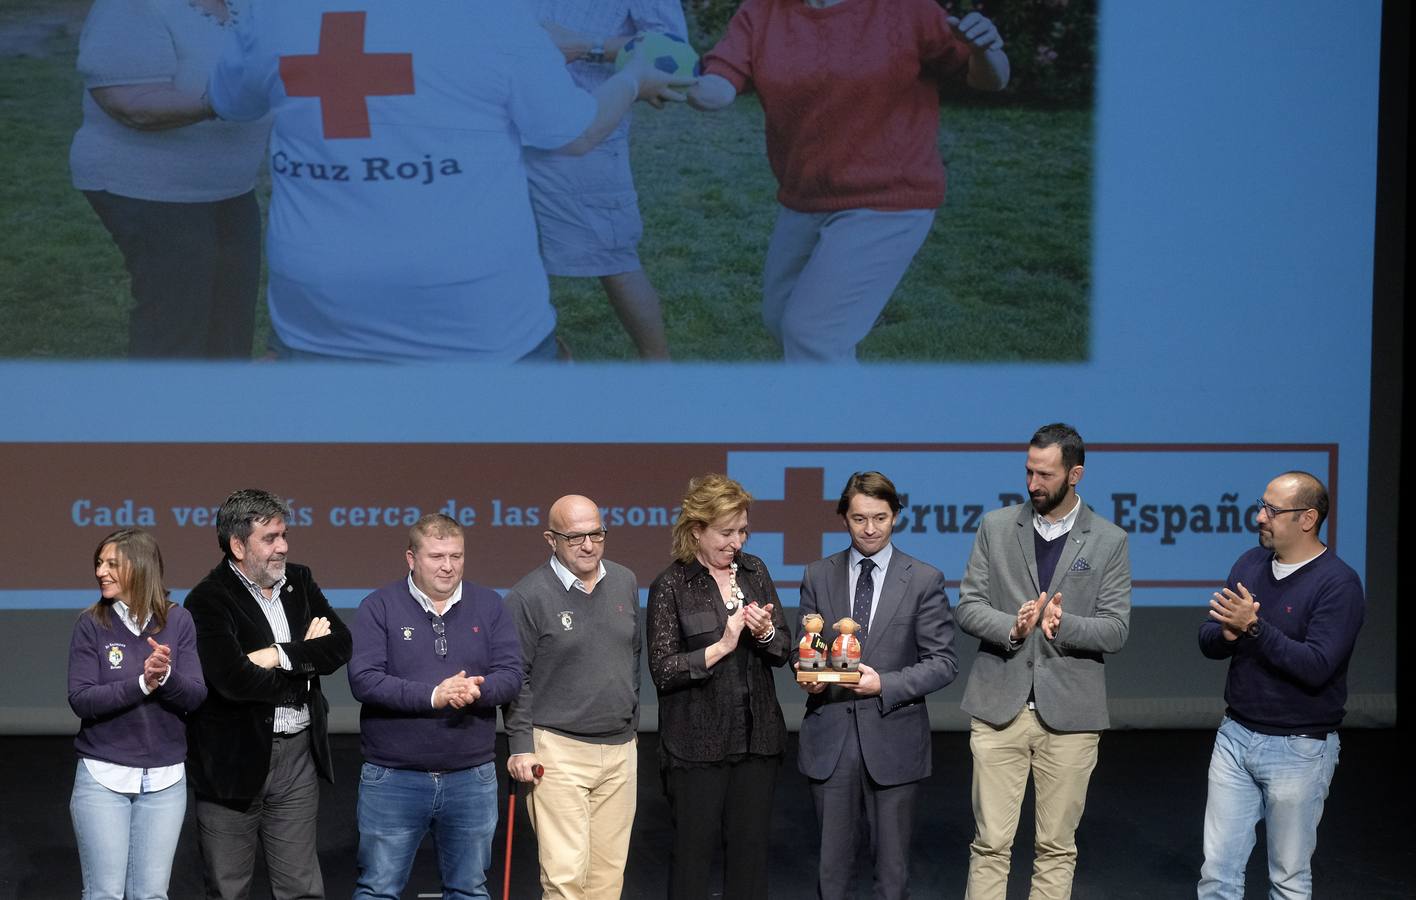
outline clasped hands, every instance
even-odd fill
[[[1063,598],[1061,592],[1057,592],[1049,599],[1044,591],[1034,600],[1028,601],[1021,606],[1009,634],[1009,638],[1012,643],[1020,643],[1026,639],[1040,623],[1045,637],[1049,640],[1055,640],[1061,622]]]
[[[1238,639],[1258,620],[1259,603],[1242,583],[1236,583],[1237,591],[1225,588],[1211,596],[1209,617],[1222,626],[1223,637],[1230,641]]]
[[[755,600],[741,608],[745,628],[759,641],[765,639],[774,629],[771,614],[774,605],[770,603],[760,607]]]
[[[770,603],[760,607],[755,600],[740,607],[728,616],[720,643],[724,652],[730,652],[735,649],[743,630],[747,631],[756,639],[761,640],[771,633],[773,626],[771,614],[774,605]]]
[[[462,669],[458,673],[445,679],[436,686],[432,700],[434,708],[441,709],[449,706],[455,709],[462,709],[480,698],[480,687],[486,679],[483,675],[470,676]]]
[[[144,662],[143,675],[144,681],[149,692],[157,689],[163,679],[169,673],[171,665],[171,645],[160,644],[151,637],[147,637],[147,641],[153,651]]]

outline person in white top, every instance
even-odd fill
[[[81,33],[77,66],[84,82],[83,119],[69,150],[72,184],[82,191],[124,257],[133,298],[127,349],[130,357],[250,358],[260,271],[260,212],[253,187],[270,131],[267,118],[240,123],[214,122],[204,96],[205,84],[229,30],[241,19],[246,0],[95,0]]]
[[[68,700],[82,724],[74,741],[79,757],[70,807],[79,852],[85,899],[166,898],[173,859],[187,805],[184,758],[186,754],[185,716],[205,699],[207,690],[197,656],[194,625],[187,611],[169,602],[162,580],[162,559],[156,540],[144,530],[122,529],[103,538],[93,556],[100,597],[81,614],[72,636],[68,671]]]
[[[295,4],[253,0],[251,14],[240,23],[208,86],[212,107],[223,120],[246,121],[274,113],[270,162],[273,190],[268,236],[269,304],[277,354],[286,358],[409,361],[440,359],[498,362],[555,357],[555,318],[529,200],[523,148],[538,147],[582,154],[608,135],[636,99],[683,99],[647,61],[616,74],[590,94],[574,86],[561,53],[521,1],[424,0],[416,4],[370,0],[357,13],[332,0]]]
[[[527,149],[526,160],[543,261],[550,276],[596,277],[642,359],[669,359],[669,351],[659,296],[641,264],[637,249],[643,230],[630,159],[630,116],[626,116],[606,139],[587,154],[577,156],[550,150]],[[639,32],[662,32],[682,38],[688,34],[683,9],[679,0],[602,0],[593,4],[579,0],[535,0],[536,15],[563,50],[571,77],[581,89],[594,90],[611,76],[620,51]]]

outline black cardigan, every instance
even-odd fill
[[[207,700],[188,719],[188,774],[198,795],[223,800],[247,800],[257,796],[268,775],[276,705],[307,703],[311,717],[310,734],[312,754],[320,777],[332,782],[333,776],[327,730],[327,703],[323,697],[318,676],[331,674],[348,662],[352,649],[350,632],[333,611],[307,567],[288,563],[282,601],[293,641],[281,645],[292,663],[292,670],[261,668],[248,660],[247,653],[272,645],[274,639],[266,616],[224,559],[189,593],[184,604],[196,625],[198,653],[208,688]],[[301,640],[313,618],[322,616],[329,620],[331,633],[319,639]]]
[[[741,754],[776,755],[785,752],[786,728],[776,693],[772,668],[783,666],[790,657],[791,635],[770,575],[762,561],[751,554],[739,553],[738,584],[745,594],[744,603],[772,604],[772,617],[776,632],[772,640],[761,644],[745,629],[734,652],[710,669],[705,665],[706,648],[722,637],[728,614],[713,576],[697,561],[673,563],[650,585],[647,634],[651,674],[659,696],[659,738],[670,762],[692,765],[721,762]]]

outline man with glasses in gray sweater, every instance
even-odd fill
[[[606,533],[597,504],[582,495],[566,495],[552,504],[544,537],[552,552],[549,560],[525,576],[504,599],[520,633],[525,677],[518,697],[503,710],[510,750],[507,768],[514,780],[533,784],[527,796],[527,812],[537,837],[544,898],[619,898],[636,804],[638,702],[641,648],[637,579],[627,568],[603,559]]]

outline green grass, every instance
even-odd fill
[[[949,167],[949,191],[930,236],[860,351],[861,359],[901,361],[1081,360],[1088,357],[1092,122],[1090,110],[1043,110],[997,104],[945,106],[938,146]],[[678,360],[773,360],[781,355],[759,319],[761,263],[776,212],[775,183],[766,163],[761,108],[748,96],[723,112],[705,116],[680,105],[657,111],[642,105],[636,109],[632,153],[646,231],[639,250],[647,272],[662,296],[671,350]],[[7,239],[0,243],[0,357],[77,358],[121,356],[126,346],[127,278],[120,255],[80,194],[69,183],[66,151],[79,121],[80,82],[73,69],[76,38],[56,37],[44,58],[0,58],[0,225]],[[553,278],[552,289],[563,332],[580,361],[633,359],[634,352],[595,279]],[[24,15],[24,0],[0,0],[0,26]],[[261,349],[268,326],[262,304],[256,344]]]

